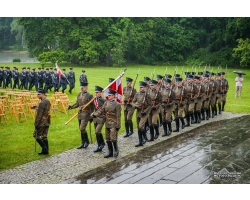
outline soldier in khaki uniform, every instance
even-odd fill
[[[124,117],[125,123],[126,135],[125,133],[124,137],[128,137],[133,134],[133,122],[132,120],[134,112],[134,107],[132,107],[131,103],[135,94],[136,94],[136,89],[135,89],[131,86],[132,84],[133,79],[132,79],[128,77],[127,76],[126,81],[127,86],[123,88],[124,102]]]
[[[37,92],[38,98],[41,100],[37,108],[37,114],[36,116],[34,125],[35,125],[34,137],[39,144],[42,148],[42,151],[38,154],[40,155],[44,154],[48,154],[49,152],[48,136],[48,132],[50,124],[50,110],[51,104],[49,100],[47,98],[46,100],[45,91],[41,89],[40,88]]]
[[[96,150],[92,151],[95,153],[96,152],[100,152],[104,148],[105,144],[102,133],[102,129],[104,125],[105,121],[106,120],[105,115],[101,115],[93,119],[95,130],[96,137],[98,146]],[[103,88],[99,86],[95,86],[95,88],[96,98],[94,99],[95,111],[99,110],[104,104],[104,103],[106,100],[101,96],[103,89]]]
[[[167,136],[171,135],[172,131],[172,125],[171,127],[172,117],[172,113],[174,112],[175,108],[175,94],[173,90],[172,91],[173,86],[170,79],[164,79],[165,87],[162,91],[161,94],[162,97],[161,102],[162,103],[161,106],[162,107],[161,111],[163,123],[163,128],[164,132],[162,136]],[[167,129],[168,126],[168,131]]]
[[[212,91],[211,99],[210,104],[212,112],[212,118],[214,118],[215,114],[216,101],[216,97],[218,92],[218,87],[217,83],[214,79],[214,75],[215,75],[212,71],[210,74],[210,80]],[[216,114],[217,116],[217,113]]]
[[[229,88],[229,84],[227,79],[224,78],[225,74],[225,72],[221,72],[221,78],[223,87],[222,90],[222,111],[224,111],[224,109],[226,102],[227,93]]]
[[[216,80],[218,88],[218,92],[216,96],[218,106],[219,114],[221,114],[221,104],[222,100],[223,88],[223,83],[221,79],[221,75],[222,74],[218,73],[216,75]],[[217,115],[217,107],[215,103],[215,115]]]
[[[112,156],[117,157],[119,153],[118,149],[117,140],[118,131],[119,131],[121,123],[121,105],[115,100],[115,96],[116,92],[112,90],[109,90],[108,97],[108,99],[101,108],[91,115],[95,118],[99,116],[104,115],[106,116],[106,125],[105,123],[106,128],[105,130],[106,136],[106,140],[108,147],[109,152],[103,157],[105,158],[114,157]]]
[[[205,94],[203,106],[206,112],[206,120],[209,120],[210,116],[210,102],[212,94],[212,85],[209,80],[209,74],[206,74],[202,77],[204,78],[203,81],[204,86],[205,90]]]
[[[144,138],[146,134],[145,129],[145,124],[148,118],[149,112],[150,114],[152,102],[150,96],[147,92],[146,89],[147,84],[145,82],[141,81],[140,84],[140,91],[136,93],[134,98],[132,102],[132,106],[136,109],[137,109],[136,117],[137,121],[138,133],[139,143],[134,146],[136,147],[143,146],[142,136],[144,135]]]
[[[148,141],[154,141],[154,139],[157,139],[159,135],[158,118],[160,113],[161,97],[160,89],[161,85],[158,87],[157,87],[158,82],[154,80],[151,80],[150,83],[150,89],[148,93],[152,101],[152,105],[151,110],[149,113],[148,119],[150,131],[150,140]],[[155,135],[154,133],[155,130]]]
[[[194,79],[195,85],[197,89],[197,97],[195,103],[195,121],[197,121],[197,123],[200,123],[202,118],[201,115],[201,111],[205,95],[205,90],[204,86],[200,80],[200,77],[199,76],[195,76]]]
[[[184,112],[187,102],[187,98],[188,98],[186,89],[183,85],[182,80],[183,82],[182,78],[176,78],[175,81],[176,86],[175,86],[173,90],[176,96],[175,100],[176,106],[174,113],[175,116],[176,128],[173,132],[179,132],[179,125],[180,127],[179,120],[180,120],[182,124],[182,130],[185,126],[184,117]]]
[[[164,80],[163,82],[163,76],[159,75],[155,76],[157,77],[157,83],[158,81],[157,85],[157,89],[159,89],[160,94],[164,88],[164,82],[163,84]],[[162,126],[162,120],[161,109],[162,109],[160,106],[159,120],[159,126]],[[160,86],[160,90],[159,88]]]
[[[195,102],[197,95],[197,88],[195,84],[194,85],[193,76],[194,73],[191,72],[191,74],[187,75],[187,83],[186,81],[185,86],[187,94],[187,100],[186,111],[186,115],[187,125],[185,126],[190,126],[190,116],[191,118],[191,123],[197,123],[197,120],[193,119],[195,118],[194,107],[195,109]]]
[[[68,108],[69,109],[79,108],[78,116],[79,128],[81,132],[81,138],[82,142],[81,144],[77,149],[87,148],[89,144],[89,141],[88,136],[86,130],[87,125],[89,121],[90,120],[91,120],[90,114],[94,111],[94,104],[92,101],[83,111],[82,109],[85,105],[89,103],[93,98],[93,95],[89,93],[88,92],[88,83],[81,83],[81,91],[82,92],[78,93],[76,103],[73,105],[69,105]]]

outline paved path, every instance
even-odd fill
[[[168,137],[160,137],[153,142],[147,143],[142,147],[136,148],[134,146],[138,140],[137,132],[128,138],[123,138],[121,134],[118,139],[119,151],[120,153],[118,158],[114,158],[104,159],[103,156],[107,151],[107,147],[105,147],[103,152],[93,153],[96,144],[92,144],[86,149],[80,149],[82,150],[75,149],[69,150],[59,154],[50,156],[43,159],[24,164],[9,170],[7,170],[0,172],[0,183],[13,183],[17,184],[22,183],[44,183],[70,183],[73,178],[81,175],[94,169],[105,165],[114,161],[121,162],[128,156],[143,149],[151,149],[147,147],[157,148],[155,144],[159,144],[164,140],[178,140],[179,136],[186,135],[184,134],[205,124],[226,119],[243,116],[243,114],[236,114],[225,112],[212,119],[203,121],[199,124],[195,124],[182,130],[178,133],[174,133]],[[170,172],[181,166],[176,166],[176,164],[172,164],[178,159],[183,159],[189,162],[191,158],[181,153],[179,156],[170,158],[164,165],[171,164],[169,167]],[[200,152],[194,148],[193,144],[190,144],[190,151],[194,150],[197,159],[199,159]],[[176,181],[169,178],[166,180],[160,180],[164,183],[168,183],[168,181]],[[147,154],[140,157],[143,159],[147,158]],[[158,161],[154,161],[152,165],[157,164]],[[183,152],[183,149],[176,152]],[[162,132],[162,126],[159,131]],[[151,178],[148,176],[147,180]]]

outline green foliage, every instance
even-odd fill
[[[237,47],[233,49],[233,57],[239,60],[242,67],[246,67],[250,65],[250,41],[247,37],[245,40],[241,38],[237,40],[238,44],[238,46]]]
[[[37,58],[43,66],[48,62],[52,63],[53,64],[57,62],[57,63],[61,63],[62,61],[66,60],[66,55],[62,50],[58,49],[57,50],[53,50],[49,52],[44,52],[37,57]]]
[[[21,62],[21,59],[19,58],[15,58],[14,57],[13,62]]]

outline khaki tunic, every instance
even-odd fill
[[[96,134],[101,134],[101,131],[104,124],[106,120],[105,115],[101,115],[95,118],[93,118],[94,125]],[[100,96],[101,97],[97,97],[96,99],[98,104],[98,108],[96,108],[96,105],[94,110],[96,111],[104,105],[104,103],[106,100]]]
[[[132,102],[133,98],[134,97],[136,93],[136,89],[135,89],[131,87],[124,87],[123,89],[124,101],[123,99],[124,105],[124,116],[125,122],[128,121],[132,121],[133,116],[135,108],[130,104]]]
[[[212,86],[211,89],[212,87],[212,92],[210,104],[212,107],[216,104],[216,98],[218,91],[218,86],[216,81],[212,80],[210,80],[210,82]]]
[[[173,113],[176,107],[175,102],[175,93],[172,89],[172,87],[170,88],[165,88],[161,93],[162,98],[161,103],[162,101],[161,108],[161,113],[163,122],[169,123],[170,122],[171,122],[172,113]]]
[[[150,96],[152,103],[151,112],[150,110],[148,118],[149,126],[156,126],[160,111],[161,100],[162,96],[161,98],[161,93],[157,91],[159,90],[157,89],[150,89],[148,95]]]
[[[135,109],[136,105],[140,106],[141,109],[137,110],[136,114],[137,124],[138,129],[142,131],[144,130],[144,126],[148,118],[149,114],[151,110],[152,101],[151,100],[150,95],[147,94],[147,92],[137,92],[132,102],[132,105]],[[147,114],[143,116],[141,115],[142,109],[141,111],[143,105],[144,113],[146,113]],[[144,106],[143,104],[144,102]]]
[[[223,90],[222,97],[222,102],[226,102],[227,93],[229,88],[228,80],[226,79],[222,79]]]
[[[197,83],[196,85],[197,89],[197,96],[195,106],[195,111],[201,111],[201,110],[203,103],[205,95],[205,89],[203,83],[199,82],[201,83]]]
[[[90,114],[94,111],[94,103],[92,102],[83,110],[80,109],[85,106],[87,103],[93,99],[93,95],[87,92],[81,92],[77,95],[77,99],[76,104],[73,105],[72,108],[77,108],[79,107],[78,117],[79,123],[79,127],[81,131],[85,131],[87,125],[90,118]]]
[[[121,123],[121,106],[115,99],[106,101],[105,102],[101,108],[94,113],[97,117],[104,114],[106,117],[106,125],[105,123],[106,128],[105,130],[106,136],[106,140],[109,141],[116,141],[117,139],[118,129],[120,129]]]
[[[212,82],[211,84],[208,80],[207,82],[204,82],[205,93],[204,97],[204,101],[203,105],[205,109],[208,109],[209,108],[212,94]]]
[[[219,104],[221,104],[222,101],[223,87],[222,83],[224,83],[220,80],[216,80],[216,81],[218,88],[218,92],[216,96],[217,102]]]
[[[49,126],[51,122],[50,121],[50,110],[51,104],[49,100],[44,97],[40,102],[37,109],[37,114],[35,119],[35,123],[34,124],[36,128],[34,132],[34,137],[37,138],[42,137],[42,139],[46,139],[48,134]]]
[[[183,86],[176,86],[173,90],[175,94],[175,102],[177,106],[176,105],[175,112],[174,111],[175,115],[176,118],[180,118],[184,117],[184,112],[187,102],[188,97],[187,94],[186,88]]]
[[[187,101],[186,112],[191,113],[195,112],[194,111],[197,95],[198,91],[197,92],[197,88],[195,84],[196,83],[187,83],[186,82],[185,87],[187,94]]]

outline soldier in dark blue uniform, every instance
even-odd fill
[[[15,72],[14,70],[12,74],[14,83],[13,85],[13,89],[15,89],[17,85],[17,88],[19,88],[19,75],[18,68],[15,68]]]
[[[41,68],[38,68],[37,77],[38,84],[38,88],[43,88],[43,71],[42,73]]]
[[[29,87],[30,71],[30,67],[28,67],[26,71],[26,75],[25,86],[26,91]]]
[[[4,72],[5,74],[3,67],[4,69],[3,65],[1,68],[0,66],[0,87],[4,86]]]
[[[70,95],[72,92],[72,90],[75,86],[75,73],[74,73],[72,68],[70,68],[70,72],[68,74],[68,79],[70,88],[69,91]]]
[[[50,84],[51,78],[49,71],[49,68],[46,68],[46,71],[44,75],[43,76],[44,81],[45,85],[44,87],[45,93],[47,93],[49,88],[50,88]]]
[[[51,92],[51,90],[53,86],[52,80],[53,68],[51,68],[49,69],[50,77],[50,82],[49,89]]]
[[[67,78],[66,71],[64,68],[62,71],[60,82],[60,86],[62,87],[62,93],[64,93],[64,91],[67,87],[67,80],[66,76]]]
[[[58,92],[59,88],[59,78],[56,67],[54,70],[54,73],[52,75],[52,83],[54,88],[54,92]]]
[[[32,90],[32,89],[35,84],[36,79],[36,75],[35,68],[33,68],[29,75],[29,91]],[[37,86],[36,89],[37,91]]]
[[[82,74],[80,76],[79,81],[80,79],[80,84],[87,83],[88,83],[87,77],[85,73],[85,70],[82,70]]]
[[[21,83],[20,84],[19,89],[21,89],[21,91],[24,87],[25,88],[26,74],[26,70],[25,72],[26,68],[24,68],[26,67],[22,68],[22,72],[19,73],[19,78]]]
[[[6,67],[5,76],[5,84],[4,88],[8,87],[9,83],[10,84],[10,88],[12,88],[12,82],[11,77],[12,79],[12,74],[9,67]]]

